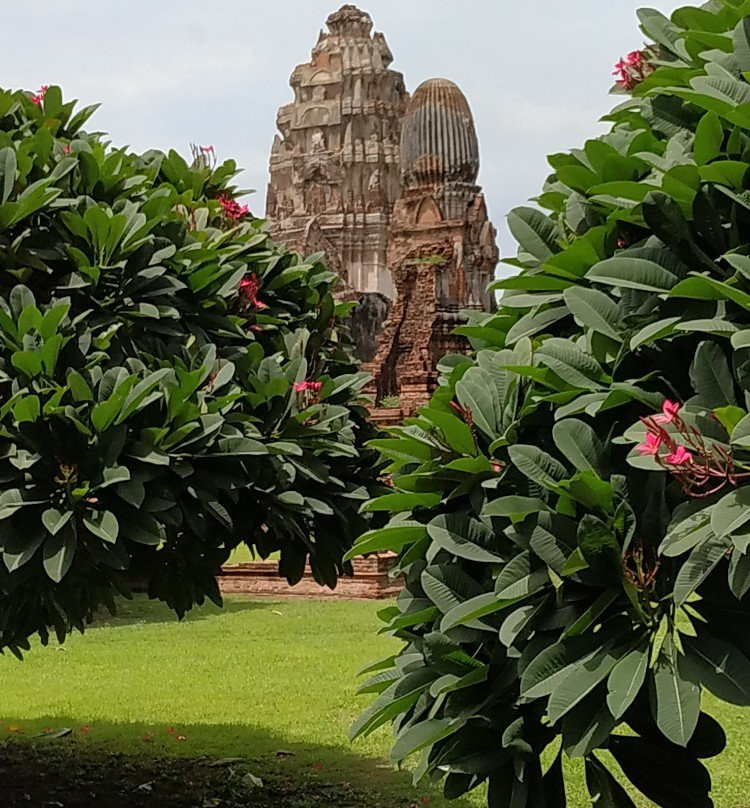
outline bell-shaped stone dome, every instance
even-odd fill
[[[467,99],[455,83],[447,79],[435,78],[424,82],[417,88],[408,105],[403,122],[401,141],[401,170],[405,187],[416,187],[426,185],[445,185],[453,183],[475,184],[479,168],[478,143],[472,115]]]

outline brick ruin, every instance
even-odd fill
[[[397,396],[400,404],[391,414],[394,422],[412,413],[428,399],[436,384],[436,362],[447,353],[464,352],[468,345],[451,331],[465,320],[464,309],[492,310],[495,299],[486,291],[498,260],[496,237],[477,178],[479,167],[478,142],[469,104],[458,86],[445,79],[430,79],[419,86],[410,98],[401,74],[389,68],[394,58],[382,33],[373,33],[371,16],[352,5],[345,5],[327,19],[327,31],[321,31],[310,62],[297,66],[290,77],[295,100],[278,110],[278,133],[272,147],[266,212],[275,238],[304,254],[325,251],[328,264],[342,276],[340,296],[360,302],[350,322],[359,357],[373,376],[372,392],[378,401]]]

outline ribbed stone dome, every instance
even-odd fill
[[[445,184],[453,182],[475,184],[479,167],[478,143],[472,115],[466,97],[455,83],[447,79],[435,78],[423,82],[416,90],[409,103],[404,118],[401,139],[401,169],[405,184],[409,187],[431,184]]]

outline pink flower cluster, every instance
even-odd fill
[[[220,194],[217,198],[222,210],[222,214],[228,219],[232,221],[239,220],[249,213],[249,209],[247,205],[241,205],[235,200],[230,197],[226,194]]]
[[[32,96],[32,101],[36,106],[41,106],[45,96],[48,89],[48,85],[43,85],[36,94]]]
[[[693,459],[692,453],[683,445],[677,444],[668,432],[661,426],[675,422],[676,417],[681,424],[682,422],[678,415],[682,405],[678,403],[667,400],[663,406],[662,413],[643,420],[649,430],[643,443],[637,446],[638,453],[642,455],[652,455],[661,459],[661,450],[663,446],[667,447],[668,453],[663,459],[666,464],[673,466],[683,466],[689,464]]]
[[[256,275],[252,274],[242,280],[239,286],[239,293],[242,303],[241,307],[244,311],[252,308],[257,309],[262,309],[267,308],[267,304],[258,299],[259,287],[259,281]]]
[[[650,74],[655,69],[648,60],[649,53],[646,51],[633,51],[616,63],[613,75],[617,77],[616,84],[618,88],[625,90],[632,90]]]
[[[652,456],[660,466],[674,475],[681,483],[686,493],[694,497],[706,497],[729,485],[736,485],[739,478],[747,475],[737,473],[731,451],[718,443],[708,442],[696,427],[688,425],[680,415],[681,405],[677,402],[666,400],[661,413],[641,419],[647,430],[644,441],[635,448],[641,456]]]
[[[302,382],[298,382],[293,384],[294,391],[299,393],[306,392],[319,393],[322,388],[322,382],[318,381],[306,381]]]

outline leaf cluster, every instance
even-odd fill
[[[280,573],[295,583],[309,561],[317,581],[332,587],[346,568],[347,537],[367,524],[358,507],[377,490],[375,454],[363,445],[374,434],[367,425],[361,392],[368,378],[359,371],[342,324],[346,308],[332,296],[337,279],[315,255],[306,260],[272,242],[261,219],[226,217],[220,197],[235,195],[233,160],[214,167],[199,161],[190,166],[177,152],[133,154],[81,129],[94,108],[79,111],[52,85],[37,105],[28,93],[0,91],[0,571],[0,647],[20,652],[37,631],[45,642],[52,629],[61,641],[72,628],[82,629],[95,610],[138,582],[181,614],[206,598],[220,601],[215,575],[234,547],[243,542],[264,558],[278,551]],[[314,379],[313,392],[294,388]]]
[[[639,419],[658,413],[667,399],[685,403],[685,415],[714,447],[731,449],[739,470],[746,469],[750,374],[750,2],[713,0],[700,8],[679,8],[670,18],[649,10],[638,13],[657,68],[610,114],[611,131],[573,151],[549,157],[552,172],[534,206],[513,210],[508,223],[519,245],[515,276],[494,283],[504,293],[497,313],[477,316],[460,331],[472,341],[473,355],[444,358],[440,389],[416,417],[374,444],[390,462],[394,491],[365,505],[365,510],[389,512],[390,523],[362,535],[351,552],[395,549],[408,584],[395,607],[383,611],[384,627],[406,643],[401,653],[371,669],[362,690],[379,695],[352,730],[356,737],[392,720],[395,726],[394,760],[419,752],[416,775],[444,779],[445,794],[453,798],[487,782],[489,808],[560,808],[567,804],[561,756],[583,758],[593,805],[633,808],[619,775],[661,808],[709,808],[711,777],[702,761],[722,751],[725,733],[700,707],[704,688],[735,704],[750,705],[750,646],[747,639],[750,526],[747,490],[736,475],[707,499],[693,499],[675,476],[630,449],[646,432]]]

